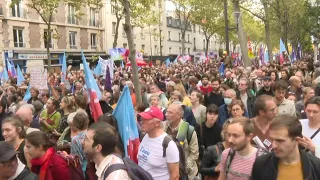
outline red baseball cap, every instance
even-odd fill
[[[154,118],[159,119],[161,121],[165,120],[164,119],[164,116],[162,111],[159,108],[155,107],[149,107],[151,108],[147,108],[145,111],[138,114],[139,115],[144,119],[146,120],[150,120]]]

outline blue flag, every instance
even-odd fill
[[[24,97],[23,100],[27,102],[27,101],[31,99],[30,85],[29,85],[26,92]]]
[[[124,68],[124,63],[122,59],[121,64],[121,68]]]
[[[17,85],[20,86],[21,86],[22,82],[26,80],[25,79],[19,65],[18,64],[17,71]]]
[[[298,43],[297,55],[297,59],[300,60],[302,57],[302,48],[300,43]]]
[[[180,57],[180,53],[176,58],[173,63],[176,63],[174,64],[178,63],[178,58]]]
[[[115,109],[113,112],[113,114],[117,121],[119,133],[122,139],[124,145],[125,155],[126,157],[130,157],[133,161],[137,162],[137,156],[139,145],[140,144],[138,130],[136,121],[135,116],[134,109],[131,98],[129,88],[125,86]]]
[[[224,63],[222,62],[220,66],[218,71],[219,71],[220,76],[223,76],[224,75],[225,67]]]
[[[65,51],[63,56],[62,63],[62,75],[61,80],[62,82],[66,82],[67,76],[67,65]]]
[[[287,54],[287,51],[283,42],[281,38],[280,39],[280,53],[286,52]]]
[[[106,69],[107,67],[106,71],[105,82],[105,90],[108,90],[110,92],[112,89],[111,77],[109,68],[107,65]]]
[[[85,81],[88,92],[90,102],[89,103],[90,110],[92,117],[95,121],[97,121],[99,117],[103,114],[102,111],[99,101],[101,98],[102,100],[102,94],[99,88],[98,87],[96,80],[94,79],[91,71],[84,55],[82,51],[82,61],[84,68],[85,77]]]
[[[98,63],[94,70],[94,74],[97,76],[100,76],[101,74],[101,69],[102,71],[101,64],[99,61]]]
[[[2,76],[2,78],[6,81],[10,80],[9,79],[8,71],[7,71],[6,67],[3,67]]]
[[[169,67],[170,63],[170,59],[168,57],[165,61],[165,66],[168,67]]]
[[[269,57],[267,48],[264,53],[264,59],[265,63],[268,63],[269,61]]]

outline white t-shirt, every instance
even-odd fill
[[[149,136],[147,133],[140,144],[139,148],[138,157],[138,165],[151,174],[154,179],[155,180],[166,180],[170,179],[170,176],[168,168],[167,163],[175,163],[179,162],[179,153],[178,149],[176,145],[173,141],[170,141],[166,150],[166,157],[163,157],[163,150],[162,143],[167,133],[165,133],[160,136],[156,138],[149,138]]]
[[[302,134],[305,136],[310,138],[318,129],[312,129],[310,128],[308,123],[308,119],[304,119],[300,120],[300,121],[302,125]],[[315,151],[315,155],[319,158],[320,158],[320,131],[312,140],[313,143],[316,147]]]

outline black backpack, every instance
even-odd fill
[[[149,173],[139,166],[129,158],[128,157],[124,157],[123,160],[124,164],[116,164],[110,165],[107,169],[104,174],[104,178],[102,179],[105,179],[113,172],[117,170],[126,170],[129,176],[132,180],[153,180],[153,178],[150,173]]]
[[[178,149],[179,153],[179,179],[181,180],[188,176],[186,168],[186,160],[184,151],[183,147],[180,143],[180,141],[176,138],[169,135],[167,135],[164,139],[162,143],[163,151],[163,157],[166,157],[166,150],[170,141],[173,141],[176,145]]]

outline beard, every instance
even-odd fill
[[[237,145],[231,142],[230,143],[230,147],[233,147],[235,151],[241,151],[248,145],[246,144],[248,143],[244,142],[237,144]]]

